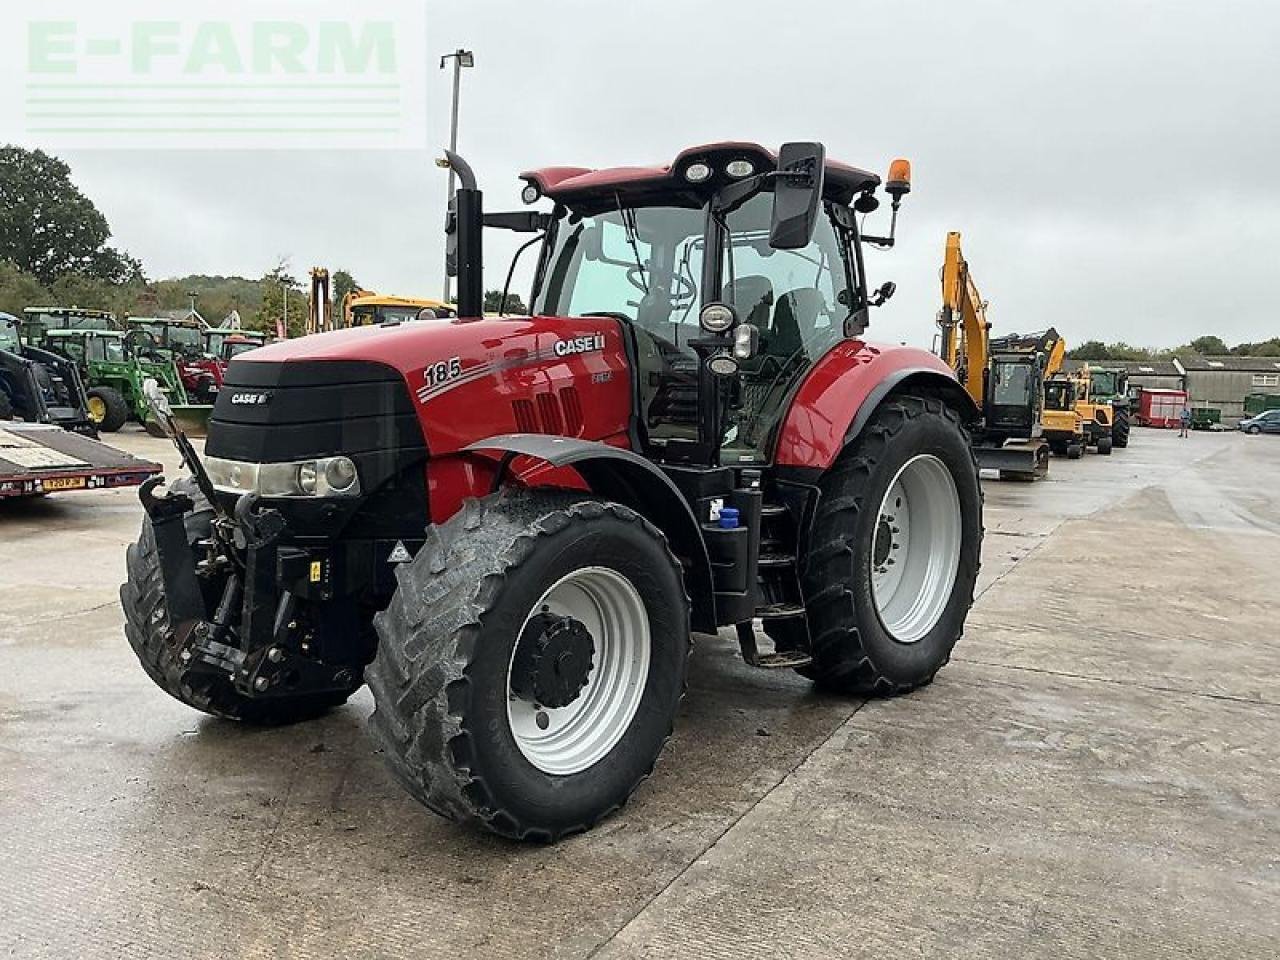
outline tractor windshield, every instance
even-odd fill
[[[20,348],[17,323],[14,319],[6,315],[0,315],[0,351],[18,352]]]
[[[1118,387],[1119,373],[1115,371],[1092,370],[1090,374],[1091,382],[1091,394],[1096,397],[1109,397],[1124,392]]]
[[[555,316],[610,315],[627,321],[636,332],[643,421],[654,444],[697,437],[699,359],[689,342],[699,337],[698,313],[704,303],[720,300],[734,304],[741,320],[760,330],[760,352],[742,365],[737,398],[729,407],[723,444],[729,457],[738,462],[765,458],[768,438],[783,409],[791,387],[843,335],[846,304],[854,302],[846,245],[829,217],[821,217],[810,245],[798,250],[776,250],[768,244],[773,195],[763,191],[729,214],[723,225],[710,221],[706,209],[664,206],[624,208],[587,216],[570,215],[559,223],[534,302],[534,313]],[[704,291],[704,260],[708,238],[721,245],[720,274],[713,289]]]
[[[171,325],[166,328],[167,345],[187,355],[197,355],[203,353],[203,337],[201,332],[196,326],[189,326]]]
[[[534,302],[534,313],[564,316],[608,315],[626,320],[635,332],[643,423],[651,443],[697,438],[699,360],[689,341],[699,336],[698,313],[703,298],[701,288],[707,217],[702,209],[654,206],[611,211],[588,217],[572,216],[559,224],[542,283]]]
[[[88,358],[94,361],[117,363],[123,363],[127,360],[123,337],[98,336],[90,338]]]

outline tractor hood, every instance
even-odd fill
[[[471,381],[485,373],[494,373],[621,348],[621,337],[617,321],[607,318],[519,317],[421,321],[397,325],[352,328],[276,343],[256,350],[232,361],[232,371],[239,365],[345,362],[376,363],[398,371],[415,394],[432,396],[446,391],[454,381]]]
[[[336,331],[265,346],[232,360],[212,418],[208,449],[228,458],[261,461],[407,446],[414,437],[435,456],[462,450],[476,440],[511,432],[543,432],[602,437],[624,430],[630,407],[630,385],[620,322],[610,318],[519,317],[417,322]],[[585,406],[576,390],[589,383],[600,403]],[[529,414],[530,402],[545,413],[546,423]],[[557,416],[551,402],[565,405]]]

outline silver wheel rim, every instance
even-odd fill
[[[962,538],[961,504],[954,479],[945,464],[934,455],[922,454],[911,459],[898,470],[881,504],[871,551],[872,593],[881,622],[892,637],[900,643],[915,643],[927,635],[942,618],[957,576]]]
[[[585,567],[568,574],[547,590],[529,613],[518,635],[522,636],[530,618],[545,609],[554,614],[573,617],[587,627],[594,644],[593,663],[583,689],[571,704],[552,709],[519,697],[513,692],[512,673],[515,657],[515,645],[507,672],[507,715],[512,736],[524,757],[540,771],[554,775],[571,775],[586,770],[606,756],[628,731],[641,701],[649,671],[650,653],[649,621],[645,605],[634,585],[617,571],[602,567]]]

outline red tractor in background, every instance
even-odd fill
[[[212,418],[203,460],[175,433],[193,479],[142,489],[147,515],[121,591],[128,639],[149,675],[171,695],[207,713],[257,723],[301,722],[343,702],[366,681],[377,704],[370,726],[397,778],[431,810],[508,836],[547,841],[588,828],[623,804],[660,755],[683,694],[691,633],[734,627],[747,664],[797,670],[825,688],[857,696],[904,693],[929,682],[951,654],[971,606],[982,537],[981,494],[967,430],[979,413],[946,364],[925,350],[865,342],[869,312],[894,293],[891,282],[869,291],[863,250],[893,245],[893,236],[864,235],[860,220],[879,207],[877,175],[826,159],[821,143],[788,143],[776,154],[751,142],[694,146],[665,166],[592,170],[563,166],[524,173],[526,203],[549,200],[552,210],[486,214],[471,168],[450,153],[460,184],[447,221],[451,271],[459,278],[459,318],[444,323],[375,325],[273,344],[232,360]],[[541,243],[529,318],[483,317],[482,227],[531,232]],[[895,160],[885,185],[894,215],[910,186],[907,162]],[[760,651],[757,622],[774,647]]]

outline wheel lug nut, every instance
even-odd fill
[[[267,653],[267,659],[273,663],[280,663],[284,658],[284,653],[279,647],[271,647]]]
[[[253,686],[256,692],[263,692],[269,687],[269,680],[265,677],[259,676],[254,681]]]

